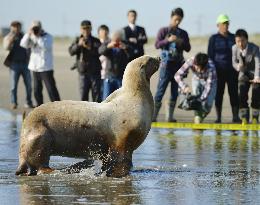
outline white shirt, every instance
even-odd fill
[[[39,37],[32,35],[30,37],[29,33],[25,34],[21,40],[20,45],[25,48],[29,48],[31,49],[31,53],[29,63],[29,69],[36,72],[41,72],[53,70],[53,57],[52,50],[53,40],[51,35],[47,33]]]
[[[129,23],[129,27],[130,27],[132,31],[134,31],[136,26],[134,25],[136,24]]]

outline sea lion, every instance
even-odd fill
[[[158,69],[160,61],[159,57],[151,57],[146,55],[138,58],[130,62],[127,66],[123,76],[122,87],[114,92],[104,101],[100,103],[91,102],[73,101],[68,100],[46,103],[34,109],[24,120],[22,126],[20,140],[19,165],[15,175],[27,174],[28,175],[36,175],[38,171],[44,173],[52,171],[49,165],[50,156],[57,155],[69,157],[84,158],[87,162],[97,158],[101,160],[103,165],[102,170],[106,171],[107,176],[120,177],[127,175],[131,169],[132,163],[132,154],[134,150],[138,148],[145,139],[151,127],[154,104],[152,94],[150,90],[150,78]]]

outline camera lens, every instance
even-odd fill
[[[36,26],[38,27],[33,27],[32,29],[34,34],[37,35],[40,33],[40,27]]]

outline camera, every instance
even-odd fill
[[[117,48],[121,47],[120,46],[120,40],[116,40],[116,42],[114,46]]]
[[[35,35],[39,35],[40,31],[40,27],[38,26],[36,26],[32,28],[32,30],[34,34]]]

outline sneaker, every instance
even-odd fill
[[[202,120],[200,116],[195,116],[194,119],[194,123],[196,124],[200,124]]]
[[[24,108],[34,108],[34,105],[32,104],[24,104]]]
[[[17,104],[12,104],[12,108],[13,110],[17,109],[18,104],[17,106]]]

